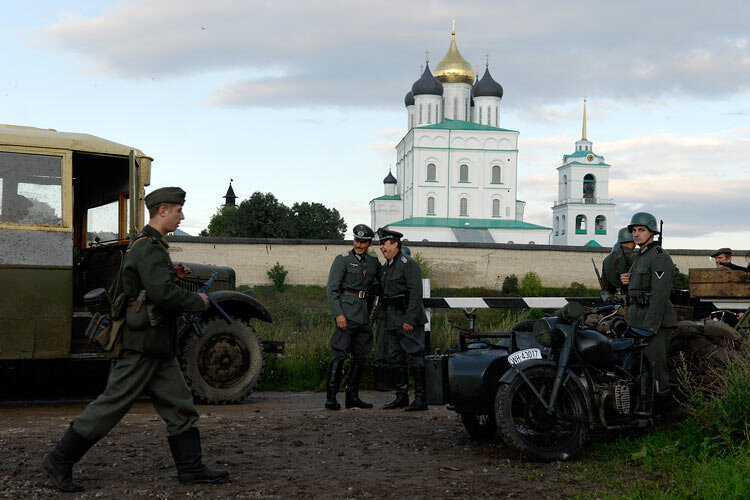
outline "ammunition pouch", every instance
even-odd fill
[[[651,292],[639,291],[629,291],[628,294],[629,300],[629,304],[635,304],[642,307],[647,307],[650,303]]]

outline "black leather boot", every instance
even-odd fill
[[[406,367],[398,367],[395,369],[396,385],[396,397],[392,402],[387,404],[382,407],[384,409],[395,409],[404,408],[409,405],[408,390],[408,372]]]
[[[225,469],[209,469],[202,461],[202,451],[199,430],[194,427],[178,435],[168,437],[169,446],[177,469],[179,482],[183,484],[206,483],[218,483],[223,482],[229,477],[229,472]]]
[[[386,392],[388,390],[387,386],[385,382],[385,367],[381,366],[376,366],[373,368],[374,382],[374,390],[382,392]]]
[[[80,460],[96,441],[90,441],[84,438],[75,432],[71,425],[54,449],[44,458],[42,465],[42,471],[55,482],[56,486],[61,490],[67,492],[79,492],[84,490],[84,486],[73,481],[72,476],[72,469],[74,464]]]
[[[338,410],[342,407],[337,401],[336,396],[339,390],[342,376],[344,360],[333,358],[329,367],[328,377],[326,386],[327,398],[325,405],[325,409]]]
[[[359,408],[368,409],[373,407],[372,404],[362,401],[359,397],[358,391],[361,381],[364,369],[364,362],[353,362],[352,364],[346,391],[345,408]]]
[[[425,401],[425,370],[424,365],[420,367],[412,367],[412,374],[414,379],[415,393],[415,397],[411,404],[404,410],[409,411],[424,411],[428,409],[428,406]]]

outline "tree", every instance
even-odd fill
[[[344,220],[336,209],[329,209],[322,204],[318,203],[313,203],[303,202],[301,203],[296,203],[292,206],[293,220],[293,237],[303,239],[326,239],[339,240],[343,239],[346,232],[347,226]]]
[[[532,297],[541,296],[543,291],[541,280],[538,274],[534,272],[527,272],[522,278],[518,290],[522,297]]]
[[[217,212],[211,219],[207,228],[200,232],[200,236],[234,236],[232,232],[236,224],[237,207],[233,205],[220,207]]]
[[[292,211],[271,193],[254,192],[251,197],[241,202],[237,209],[234,228],[232,236],[260,238],[285,238],[292,237]]]

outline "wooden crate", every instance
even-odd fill
[[[708,298],[743,298],[750,297],[750,273],[728,269],[708,268],[689,269],[690,296],[699,298],[703,297]]]

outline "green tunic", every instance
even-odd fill
[[[369,292],[371,287],[376,280],[381,266],[376,256],[365,254],[362,260],[358,259],[353,249],[337,255],[332,264],[330,271],[326,289],[330,312],[334,318],[343,314],[347,320],[363,325],[369,324],[369,312],[367,300],[343,293],[344,289],[349,290]]]
[[[633,249],[626,247],[622,247],[617,243],[613,248],[612,252],[605,258],[602,267],[602,289],[614,294],[620,289],[624,291],[623,286],[620,279],[620,275],[628,272],[632,263],[636,253]]]
[[[427,324],[427,318],[423,304],[423,292],[421,271],[419,265],[414,259],[399,252],[391,261],[382,268],[380,280],[383,288],[384,305],[380,309],[378,318],[384,320],[386,329],[399,329],[406,323],[415,326]],[[403,303],[399,304],[389,302],[389,298],[394,298],[404,295]]]
[[[141,233],[146,238],[135,242],[128,251],[124,260],[122,276],[124,293],[128,299],[135,299],[142,290],[146,290],[147,304],[153,324],[143,330],[135,331],[123,326],[123,348],[153,356],[170,357],[175,356],[176,346],[176,323],[177,315],[182,312],[199,312],[206,308],[199,294],[182,289],[175,281],[176,273],[167,249],[168,245],[160,233],[146,224]]]

